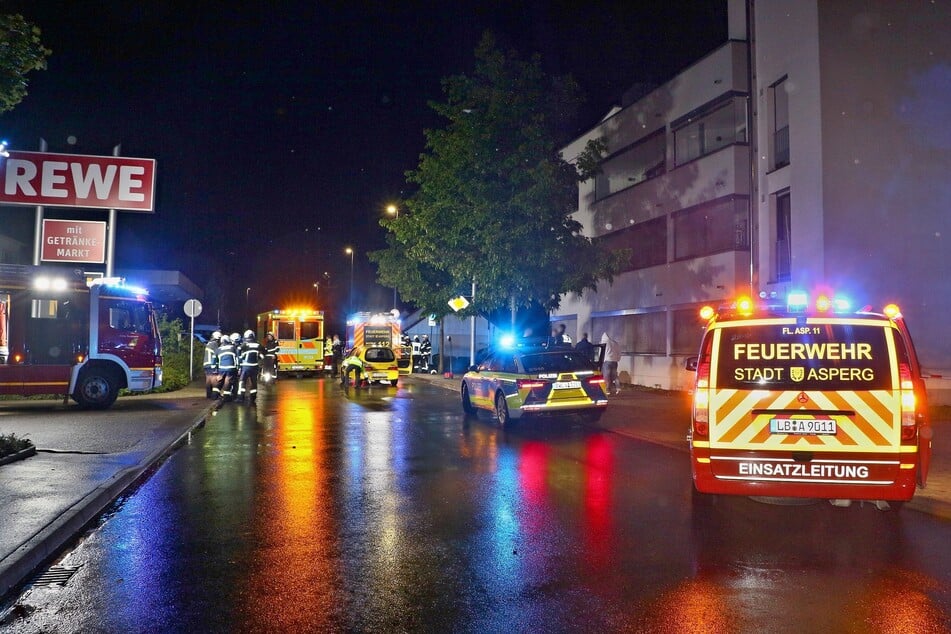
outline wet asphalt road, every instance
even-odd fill
[[[716,632],[943,632],[951,629],[951,526],[918,513],[883,514],[870,507],[774,506],[743,499],[722,499],[716,506],[692,508],[687,454],[564,421],[528,422],[504,433],[485,415],[466,421],[453,394],[425,385],[346,390],[328,380],[282,381],[253,407],[227,404],[136,491],[125,498],[59,565],[78,569],[66,585],[29,587],[17,601],[17,618],[8,620],[3,632],[451,631],[456,632],[571,631]]]

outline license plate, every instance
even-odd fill
[[[375,378],[384,379],[388,377],[388,374],[384,372],[376,372],[372,373],[372,378]]]
[[[770,420],[770,433],[775,434],[798,435],[835,435],[837,430],[836,421],[831,419],[804,419],[782,418],[774,418]]]
[[[557,390],[564,389],[576,389],[581,388],[581,381],[576,380],[574,381],[564,381],[554,382],[552,385],[553,389]]]

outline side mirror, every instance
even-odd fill
[[[468,371],[471,372],[478,372],[478,365],[472,365],[468,366]]]
[[[691,357],[688,357],[685,362],[685,369],[689,371],[697,371],[699,362],[699,357],[695,356]]]

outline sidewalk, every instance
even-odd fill
[[[606,414],[596,426],[615,433],[665,446],[685,453],[689,451],[686,439],[690,418],[690,399],[686,392],[658,392],[624,385],[619,396],[611,398],[609,409],[624,408],[624,416]],[[932,462],[930,466],[926,489],[917,489],[913,499],[905,504],[905,509],[912,509],[933,515],[946,520],[951,520],[951,421],[931,421],[934,432]],[[407,379],[412,382],[423,381],[458,394],[461,378],[446,379],[440,375],[413,374]]]
[[[89,523],[140,479],[144,473],[187,438],[191,431],[203,424],[210,408],[202,384],[167,394],[123,397],[111,408],[94,417],[77,415],[79,411],[74,405],[64,406],[61,401],[5,401],[0,404],[0,432],[28,438],[36,445],[37,453],[29,458],[0,466],[0,561],[0,598],[28,579],[34,570],[46,563],[83,530]]]

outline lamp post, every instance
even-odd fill
[[[319,294],[320,282],[318,281],[313,283],[313,286],[315,290],[315,302],[317,302],[317,307],[319,310]]]
[[[351,315],[353,312],[353,293],[354,271],[354,249],[350,247],[346,247],[344,252],[350,256],[350,281],[349,304],[349,309],[348,311]]]
[[[393,215],[396,221],[399,217],[399,207],[393,204],[391,204],[386,207],[386,212]],[[396,309],[397,307],[397,290],[394,285],[393,292],[393,308]]]
[[[246,287],[246,300],[245,311],[244,315],[245,319],[244,325],[246,330],[248,328],[249,320],[248,322],[249,302],[249,294],[252,287]]]

